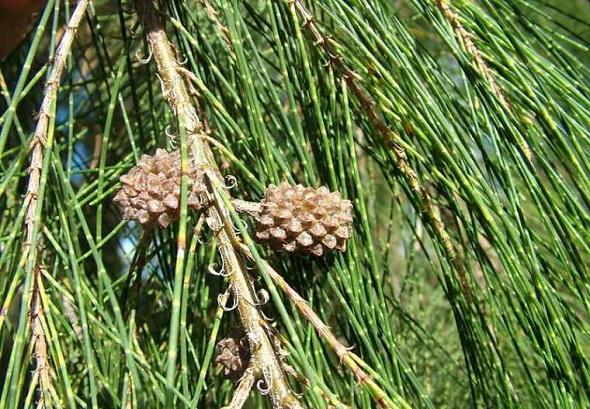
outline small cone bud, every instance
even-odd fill
[[[243,331],[236,329],[230,331],[230,333],[227,338],[223,339],[216,344],[220,352],[214,361],[224,366],[224,375],[225,375],[233,379],[239,379],[242,375],[250,359],[250,351],[247,339]]]

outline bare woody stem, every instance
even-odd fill
[[[232,199],[232,203],[236,211],[236,212],[249,215],[250,216],[257,216],[260,214],[262,207],[261,203],[257,202],[251,202],[238,199]]]
[[[233,297],[237,300],[238,313],[249,343],[254,378],[264,381],[262,386],[258,381],[258,386],[268,390],[268,394],[274,408],[303,408],[291,390],[272,342],[262,324],[266,321],[257,306],[257,298],[254,294],[252,284],[236,248],[241,243],[233,229],[229,215],[231,210],[220,198],[220,194],[226,195],[218,167],[214,161],[212,152],[203,133],[203,126],[191,101],[181,74],[183,70],[178,64],[163,27],[155,15],[156,11],[151,0],[137,0],[136,6],[144,27],[147,39],[161,79],[163,94],[178,120],[185,128],[195,165],[206,175],[208,193],[214,204],[207,209],[207,224],[215,232],[219,247],[224,273],[228,278]],[[244,393],[243,389],[250,389],[254,383],[250,381],[238,388],[240,394]]]
[[[490,69],[483,58],[481,53],[475,45],[470,35],[461,23],[459,17],[451,8],[446,0],[437,0],[437,6],[442,14],[452,27],[455,33],[462,43],[465,50],[473,59],[481,75],[488,83],[494,94],[507,111],[514,114],[514,110],[505,95],[502,89],[496,81]],[[529,160],[532,158],[532,154],[525,140],[520,140],[520,147]]]
[[[44,308],[41,297],[42,290],[43,292],[40,267],[36,266],[36,270],[34,273],[36,278],[33,282],[30,316],[31,336],[34,347],[34,355],[36,359],[35,376],[38,380],[39,390],[39,396],[37,400],[37,408],[51,407],[50,391],[55,395],[51,379],[51,367],[49,361],[47,350],[47,345],[45,333],[43,328],[44,324]]]
[[[29,323],[31,330],[31,341],[34,346],[34,355],[36,360],[35,377],[39,386],[39,398],[36,406],[52,405],[45,398],[56,396],[51,380],[51,369],[48,358],[46,336],[44,329],[44,312],[45,308],[41,294],[43,289],[39,248],[41,242],[39,234],[42,223],[42,205],[44,198],[43,182],[47,177],[45,164],[46,155],[50,154],[53,143],[53,132],[50,132],[50,126],[56,110],[56,99],[61,77],[64,71],[75,35],[88,6],[88,0],[79,0],[53,58],[53,65],[47,82],[43,100],[39,112],[39,117],[33,138],[30,144],[31,154],[29,169],[29,178],[24,203],[26,208],[25,225],[25,239],[21,266],[26,266],[26,270],[31,276],[31,293],[29,302]]]
[[[489,83],[494,93],[506,108],[510,109],[510,105],[505,96],[502,90],[493,77],[491,72],[472,40],[470,35],[461,24],[459,18],[455,12],[454,13],[445,0],[437,0],[437,6],[443,15],[451,25],[453,29],[463,43],[465,49],[472,57],[481,73]]]
[[[358,363],[363,361],[347,347],[340,342],[321,319],[313,310],[305,300],[289,285],[279,273],[272,268],[268,262],[263,261],[263,265],[267,273],[271,278],[297,308],[300,312],[316,329],[322,338],[324,338],[343,364],[350,369],[357,379],[359,385],[367,387],[373,395],[377,405],[380,408],[409,408],[409,405],[400,397],[395,397],[393,401],[371,377],[363,369]],[[247,245],[241,245],[240,250],[250,259],[255,260]]]
[[[368,93],[358,82],[360,76],[345,65],[342,57],[337,52],[332,39],[324,35],[316,23],[316,19],[306,8],[301,0],[289,0],[289,4],[300,16],[303,21],[303,26],[313,37],[316,45],[323,49],[328,57],[328,61],[340,74],[343,80],[358,100],[364,112],[369,118],[375,127],[384,138],[386,146],[390,148],[396,158],[396,165],[402,177],[408,184],[411,190],[423,204],[423,210],[426,216],[426,222],[431,228],[438,240],[443,246],[446,256],[458,274],[458,278],[464,294],[469,301],[473,302],[474,294],[468,279],[466,267],[459,256],[428,192],[420,183],[417,173],[410,165],[405,150],[401,144],[401,137],[394,132],[386,123],[383,114],[372,97]]]
[[[253,368],[252,361],[245,371],[241,378],[238,386],[234,392],[232,399],[228,406],[224,407],[220,409],[239,409],[243,407],[250,394],[250,391],[254,385],[256,378],[255,373],[257,369]]]

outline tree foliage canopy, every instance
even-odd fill
[[[287,407],[583,407],[590,404],[590,115],[589,86],[590,8],[586,1],[518,0],[321,0],[77,1],[48,0],[25,40],[0,65],[0,407],[242,407]],[[353,233],[345,252],[316,257],[277,252],[253,242],[254,218],[235,211],[238,201],[260,202],[268,185],[284,182],[338,191],[354,205]],[[122,175],[157,148],[180,149],[183,167],[194,157],[205,176],[211,207],[198,212],[187,208],[187,178],[181,179],[180,218],[165,229],[144,227],[122,219],[113,198]],[[251,364],[240,381],[225,377],[216,345],[239,329],[246,332]]]

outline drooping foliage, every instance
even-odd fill
[[[25,39],[0,64],[0,398],[0,407],[221,407],[233,401],[244,385],[226,377],[216,344],[247,325],[230,305],[242,306],[225,250],[233,249],[266,318],[261,330],[273,340],[288,383],[304,407],[506,407],[583,407],[590,404],[590,131],[589,71],[590,7],[586,1],[465,0],[247,0],[155,1],[156,16],[172,47],[178,75],[203,126],[195,143],[169,90],[173,89],[157,60],[160,51],[145,39],[150,30],[134,2],[81,1],[77,4],[48,0]],[[233,211],[232,200],[261,202],[269,185],[283,182],[337,191],[354,205],[353,230],[345,252],[316,257],[279,252],[252,242],[256,219]],[[184,162],[198,143],[211,147],[209,174],[224,177],[227,189],[205,176],[214,209],[233,223],[227,229],[245,244],[220,240],[210,212],[186,209],[187,183],[181,183],[177,218],[166,228],[147,228],[123,219],[113,197],[121,185],[119,178],[157,149],[181,149]],[[245,407],[272,407],[263,382],[255,385]],[[353,356],[337,348],[334,340],[352,348]]]

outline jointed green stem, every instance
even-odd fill
[[[410,192],[418,197],[423,205],[421,211],[425,212],[427,223],[437,238],[443,245],[447,258],[457,272],[459,281],[462,287],[464,295],[469,301],[473,301],[474,294],[467,277],[467,270],[441,220],[429,194],[420,183],[417,173],[410,165],[405,150],[400,143],[400,137],[385,122],[383,114],[373,99],[363,87],[358,82],[359,76],[345,65],[342,58],[337,52],[332,39],[324,35],[316,23],[314,17],[306,8],[301,0],[290,0],[289,2],[292,7],[301,17],[304,26],[310,33],[314,39],[317,46],[321,47],[328,57],[329,64],[333,65],[339,73],[359,102],[364,114],[368,116],[375,127],[385,139],[385,143],[391,150],[396,160],[396,164],[401,176],[409,186]]]
[[[379,408],[409,408],[410,406],[399,395],[391,399],[379,386],[361,367],[357,362],[362,362],[362,360],[348,348],[341,343],[302,297],[284,280],[282,276],[271,267],[265,260],[263,264],[266,271],[272,279],[281,289],[311,324],[315,327],[318,332],[327,342],[339,358],[341,362],[353,372],[359,384],[367,387],[371,392]],[[241,244],[240,249],[249,259],[255,260],[247,246]]]

